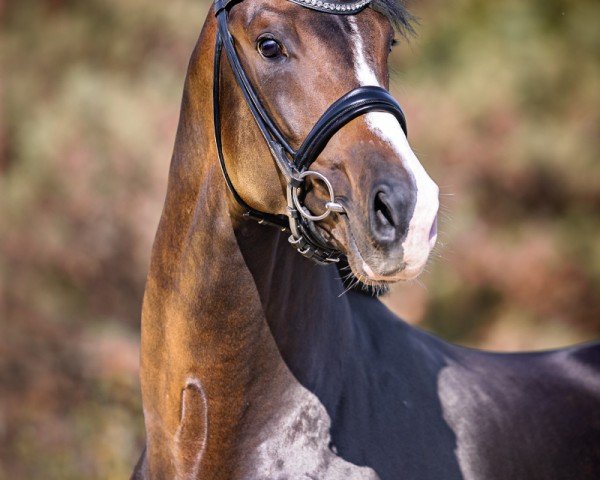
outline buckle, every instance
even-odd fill
[[[317,248],[309,243],[304,237],[296,237],[293,235],[288,236],[288,242],[292,245],[297,252],[309,259],[321,264],[330,264],[339,262],[341,254],[335,251],[328,252]]]

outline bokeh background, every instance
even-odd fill
[[[151,244],[161,209],[187,62],[208,8],[208,1],[88,0],[0,0],[0,479],[126,479],[142,448],[143,428],[138,380],[139,314]],[[600,337],[600,169],[600,2],[593,0],[419,0],[411,8],[420,19],[418,36],[396,48],[392,56],[393,90],[410,119],[411,142],[422,162],[442,188],[443,214],[439,246],[426,274],[418,281],[397,286],[385,301],[406,319],[461,344],[499,350],[552,348]]]

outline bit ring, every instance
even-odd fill
[[[305,208],[300,202],[298,196],[301,185],[297,187],[292,188],[292,197],[294,205],[301,215],[308,220],[315,222],[325,219],[331,212],[344,213],[344,208],[342,205],[335,201],[335,197],[332,185],[328,179],[322,174],[315,171],[308,170],[299,174],[299,178],[303,180],[307,177],[313,176],[320,180],[327,187],[329,198],[325,205],[325,212],[320,215],[314,215]]]

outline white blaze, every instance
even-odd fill
[[[416,203],[406,238],[402,245],[407,276],[414,272],[418,273],[426,262],[430,251],[435,243],[436,236],[429,239],[431,228],[439,207],[439,188],[429,176],[413,152],[403,131],[396,118],[392,114],[384,112],[369,112],[364,117],[368,127],[371,131],[392,146],[401,159],[406,170],[411,173],[416,185],[417,193]],[[368,63],[364,54],[364,45],[356,24],[356,18],[348,17],[353,33],[354,42],[353,46],[355,74],[361,86],[381,86],[372,68]]]

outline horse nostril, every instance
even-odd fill
[[[406,182],[386,179],[373,188],[370,200],[369,220],[372,239],[378,247],[393,248],[399,245],[399,240],[407,236],[409,220],[412,214],[413,197],[414,195],[412,186]]]
[[[383,192],[379,192],[375,195],[374,202],[374,209],[376,213],[378,219],[383,226],[388,226],[395,227],[396,225],[389,205],[386,200],[386,194]]]

